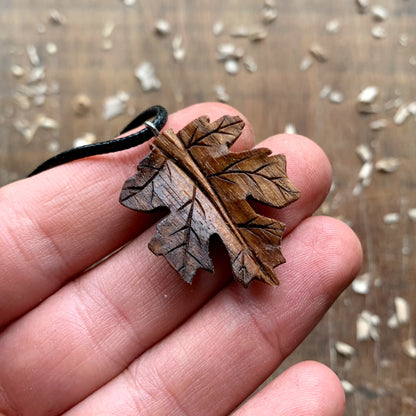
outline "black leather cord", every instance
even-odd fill
[[[154,133],[151,127],[148,126],[137,132],[121,138],[77,147],[63,152],[47,160],[39,166],[27,176],[32,176],[49,169],[69,162],[87,157],[101,154],[117,152],[131,148],[141,144],[153,137]],[[161,130],[166,123],[168,115],[166,110],[163,106],[156,105],[147,109],[140,114],[123,129],[120,134],[123,134],[143,124],[152,117],[155,117],[152,124],[157,130]]]

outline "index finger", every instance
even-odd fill
[[[125,179],[132,175],[139,160],[145,156],[149,148],[147,143],[121,153],[93,157],[66,164],[32,177],[9,185],[0,189],[0,210],[2,214],[0,221],[0,270],[0,327],[29,310],[60,288],[64,283],[112,252],[152,224],[154,217],[131,211],[119,205],[118,200],[120,191]],[[243,116],[230,106],[218,103],[206,103],[192,106],[171,115],[166,126],[176,131],[197,117],[207,115],[214,120],[226,114]],[[236,145],[241,149],[249,148],[255,143],[250,124],[245,119],[246,125]]]

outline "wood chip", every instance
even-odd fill
[[[11,66],[10,70],[13,76],[17,77],[15,78],[19,78],[21,77],[25,74],[25,70],[20,66],[15,64]]]
[[[369,6],[369,0],[356,0],[357,10],[358,8],[359,13],[365,13],[367,10]]]
[[[158,19],[155,24],[155,30],[158,35],[163,36],[170,34],[171,30],[171,26],[170,24],[167,20],[163,19]]]
[[[245,68],[249,73],[253,73],[257,71],[258,70],[258,66],[256,62],[252,56],[248,55],[245,55],[243,59],[243,64]]]
[[[45,46],[46,51],[49,55],[53,55],[57,53],[58,49],[57,45],[56,44],[52,42],[48,42]]]
[[[409,339],[403,342],[403,344],[402,344],[404,352],[409,358],[416,359],[416,344],[414,339],[412,338]]]
[[[357,319],[356,323],[357,339],[359,341],[363,341],[371,339],[375,341],[379,340],[379,335],[377,327],[378,327],[380,323],[380,319],[378,315],[372,313],[364,309],[360,314]]]
[[[380,112],[382,110],[381,109],[380,105],[374,104],[363,104],[358,102],[357,105],[357,111],[361,114],[375,114]]]
[[[322,99],[326,99],[328,97],[332,90],[332,87],[328,85],[324,85],[326,86],[323,86],[320,92],[320,98]]]
[[[396,314],[394,314],[388,319],[387,324],[387,326],[391,329],[395,329],[399,327],[399,323]]]
[[[389,14],[387,10],[384,6],[378,5],[373,5],[371,8],[371,13],[375,21],[385,21],[389,16]]]
[[[400,297],[395,297],[394,301],[395,309],[395,315],[396,313],[397,320],[400,325],[405,324],[409,322],[410,314],[410,308],[408,303],[404,298]]]
[[[136,4],[136,0],[123,0],[124,5],[130,7]]]
[[[58,25],[63,25],[67,23],[67,19],[66,18],[61,12],[56,9],[51,9],[49,12],[49,19],[51,23]]]
[[[30,84],[36,83],[45,79],[45,68],[41,66],[37,66],[39,67],[32,68],[32,70],[27,74],[26,81],[29,85]]]
[[[216,96],[217,94],[217,99],[219,102],[228,103],[230,99],[230,97],[228,93],[227,92],[225,87],[221,85],[217,85],[215,88]]]
[[[407,47],[409,43],[409,36],[406,34],[404,33],[400,35],[399,40],[399,44],[403,47]]]
[[[96,137],[93,133],[87,132],[80,137],[76,138],[73,142],[73,147],[78,147],[95,143],[96,141]]]
[[[286,124],[284,132],[286,134],[297,134],[296,128],[294,124],[290,123]]]
[[[75,97],[73,101],[72,106],[76,115],[79,116],[83,116],[87,114],[90,111],[91,107],[91,101],[89,97],[85,94],[80,94]]]
[[[229,58],[235,58],[237,48],[236,47],[233,43],[222,43],[217,46],[217,60],[222,61],[223,61]]]
[[[399,223],[400,219],[400,214],[395,212],[390,212],[392,213],[388,213],[383,216],[383,222],[387,225],[391,225]]]
[[[175,35],[172,41],[173,57],[176,62],[180,62],[184,61],[186,54],[185,48],[183,46],[183,36],[181,35]]]
[[[309,49],[310,54],[319,62],[322,63],[326,62],[328,59],[327,54],[325,50],[321,45],[316,43],[317,44],[313,44]]]
[[[337,352],[339,354],[345,357],[350,358],[354,355],[355,355],[356,351],[355,348],[348,344],[343,342],[336,342],[335,345],[335,349]]]
[[[329,100],[331,103],[338,104],[342,103],[344,100],[344,94],[341,92],[336,90],[332,90],[329,95]]]
[[[372,275],[368,272],[360,275],[356,277],[352,283],[352,289],[355,293],[359,294],[364,295],[368,294],[370,290],[371,276]]]
[[[271,22],[275,21],[278,16],[278,10],[275,8],[266,6],[262,11],[262,17],[263,23],[268,24],[273,23]]]
[[[364,104],[370,104],[374,103],[375,100],[379,94],[379,88],[376,86],[368,86],[361,91],[357,99],[359,103]]]
[[[358,177],[358,178],[363,186],[366,187],[371,183],[371,177],[373,170],[373,163],[371,162],[367,162],[362,165],[362,166],[359,172]]]
[[[416,116],[416,101],[414,101],[412,102],[407,105],[407,109],[411,115],[412,115]]]
[[[410,114],[409,110],[407,105],[401,105],[398,109],[394,116],[394,123],[397,125],[401,125],[406,121]]]
[[[361,161],[361,162],[366,163],[364,162],[369,162],[373,159],[373,155],[371,150],[368,145],[362,144],[361,144],[356,148],[356,152]]]
[[[103,117],[105,120],[109,120],[118,116],[124,113],[126,109],[127,105],[127,101],[130,99],[129,94],[123,91],[119,91],[116,95],[107,97],[104,104]]]
[[[340,381],[346,395],[352,394],[355,390],[354,386],[348,381],[344,379]]]
[[[371,31],[372,36],[376,39],[383,39],[387,37],[387,33],[384,27],[379,25],[377,25],[373,27]]]
[[[308,56],[307,56],[303,58],[300,64],[299,69],[302,71],[306,71],[311,67],[313,63],[312,59]]]
[[[218,20],[219,21],[214,22],[212,29],[214,36],[220,36],[224,31],[224,24],[222,21]]]
[[[248,37],[249,35],[249,29],[247,26],[239,25],[241,26],[236,26],[231,29],[230,34],[231,37]]]
[[[112,49],[113,47],[113,41],[111,39],[107,38],[106,38],[102,40],[102,48],[104,51],[108,51]]]
[[[378,119],[373,121],[372,121],[369,126],[371,130],[375,131],[379,131],[387,127],[389,123],[387,119]]]
[[[248,37],[250,41],[256,42],[264,40],[267,36],[268,32],[265,28],[252,28],[249,32]]]
[[[416,208],[410,208],[408,211],[408,215],[410,220],[416,222]]]
[[[102,37],[107,38],[111,36],[113,32],[115,27],[115,23],[113,21],[110,21],[106,22],[102,30]]]
[[[38,53],[36,47],[33,45],[27,45],[26,49],[28,57],[32,65],[32,66],[37,67],[35,66],[40,66],[40,61]]]
[[[54,119],[46,116],[42,114],[39,114],[37,117],[36,121],[38,124],[38,126],[47,129],[55,129],[59,128],[59,123]]]
[[[144,61],[136,68],[134,73],[137,79],[140,81],[143,91],[148,92],[148,91],[157,90],[161,88],[161,81],[157,77],[155,73],[155,69],[153,65],[148,61]]]
[[[325,28],[327,33],[331,34],[335,34],[339,33],[341,28],[341,24],[339,20],[337,19],[333,19],[329,21],[326,24]]]
[[[225,71],[229,74],[232,75],[236,75],[239,71],[239,64],[237,60],[233,58],[227,58],[224,64]]]
[[[399,159],[392,157],[388,158],[384,158],[379,160],[375,163],[375,169],[379,171],[385,173],[392,173],[396,171],[399,167],[400,163]]]

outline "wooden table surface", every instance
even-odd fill
[[[416,2],[412,0],[379,0],[390,14],[385,22],[377,23],[370,13],[359,14],[354,0],[276,0],[279,17],[267,26],[268,36],[257,43],[244,38],[231,38],[228,33],[237,25],[263,27],[261,16],[263,2],[259,0],[145,1],[127,7],[121,0],[60,1],[44,0],[0,0],[0,185],[22,178],[43,160],[59,150],[72,147],[73,140],[86,132],[94,133],[99,140],[111,138],[137,112],[155,103],[163,104],[171,112],[196,102],[216,100],[215,85],[225,86],[231,103],[251,120],[258,140],[284,130],[287,124],[292,123],[298,132],[311,138],[324,148],[334,167],[333,188],[321,210],[325,214],[341,218],[349,223],[361,239],[365,254],[363,271],[372,274],[368,295],[357,294],[349,287],[310,336],[284,364],[283,368],[303,359],[314,359],[329,365],[341,378],[350,381],[356,390],[347,397],[347,415],[416,415],[416,361],[405,354],[402,342],[416,337],[416,223],[409,218],[408,210],[416,205],[416,122],[413,114],[400,126],[392,122],[398,105],[416,101]],[[27,54],[27,45],[34,45],[46,70],[45,80],[34,84],[46,83],[50,92],[42,106],[16,100],[16,92],[28,82],[11,74],[11,65],[19,65],[27,72],[31,67]],[[387,157],[399,158],[400,168],[387,175],[374,170],[370,185],[360,191],[356,186],[362,163],[354,151],[359,144],[369,145],[375,160]],[[225,42],[233,42],[254,58],[258,66],[258,72],[250,73],[243,69],[236,75],[226,74],[223,63],[216,60],[216,46]],[[356,320],[364,309],[380,317],[377,340],[357,341]],[[133,70],[144,61],[151,61],[163,86],[157,91],[143,92]],[[130,94],[126,113],[106,122],[102,117],[104,99],[123,90]],[[29,142],[16,128],[16,122],[27,119],[31,124],[41,114],[59,122],[59,128],[40,128]],[[379,86],[380,93],[376,100],[377,114],[364,115],[357,112],[357,95],[365,86]],[[394,300],[398,296],[410,303],[410,320],[392,329],[387,323],[395,311]],[[315,43],[322,45],[328,60],[322,63],[313,58],[310,69],[301,72],[300,64]],[[90,96],[91,112],[81,117],[74,114],[73,99],[81,93]],[[175,34],[182,34],[186,56],[183,62],[173,61],[171,43]],[[345,99],[339,105],[319,96],[325,84],[343,93]],[[159,17],[171,22],[171,34],[161,38],[154,33],[154,24]],[[337,340],[354,346],[356,353],[351,357],[344,357],[334,350]],[[109,50],[103,50],[103,28],[107,23],[114,26]],[[54,7],[66,17],[66,24],[53,24],[48,16]],[[377,133],[369,128],[370,122],[381,118],[388,119],[388,126]],[[340,33],[327,33],[325,24],[334,19],[339,19]],[[212,24],[218,20],[224,21],[224,33],[216,38],[212,32]],[[386,38],[376,40],[370,32],[378,24],[385,28]],[[392,212],[400,214],[398,224],[385,224],[383,215]],[[51,42],[58,47],[56,54],[48,53],[51,49]]]

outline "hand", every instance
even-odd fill
[[[267,212],[287,224],[282,250],[288,262],[275,269],[282,284],[276,289],[256,281],[247,289],[236,283],[230,283],[230,274],[224,254],[215,253],[216,274],[199,273],[191,286],[187,285],[162,257],[154,256],[146,247],[155,232],[154,216],[129,210],[117,202],[124,180],[134,173],[136,165],[148,152],[148,144],[121,153],[95,157],[70,163],[9,185],[0,189],[0,334],[0,414],[15,415],[158,415],[220,415],[229,413],[267,377],[299,344],[320,320],[330,306],[359,270],[362,256],[359,241],[347,226],[333,218],[311,216],[324,199],[331,182],[331,169],[326,157],[316,144],[301,136],[278,135],[260,144],[287,156],[289,178],[301,192],[301,199],[282,210],[271,210]],[[287,370],[238,410],[235,415],[342,415],[345,399],[339,380],[329,369],[319,363],[303,362]],[[200,104],[171,115],[167,125],[176,131],[198,116],[208,114],[212,121],[225,114],[236,115],[236,110],[221,104]],[[233,151],[250,148],[255,141],[248,122]],[[93,268],[88,268],[120,247],[119,251]]]

